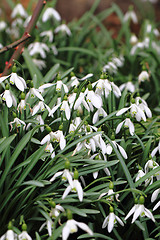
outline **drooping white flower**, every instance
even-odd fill
[[[130,44],[133,46],[138,43],[138,39],[136,35],[134,34],[132,34],[130,38]]]
[[[62,175],[62,181],[67,181],[67,179],[69,183],[72,187],[73,180],[72,182],[72,177],[73,173],[69,171],[70,170],[66,168],[62,171],[60,171],[54,174],[52,178],[51,177],[50,182],[52,182],[58,177]]]
[[[53,31],[49,30],[48,31],[44,31],[40,33],[41,38],[42,37],[45,37],[45,39],[48,38],[49,40],[49,42],[53,42]]]
[[[69,36],[71,36],[72,33],[71,32],[69,28],[66,24],[62,24],[57,27],[56,28],[54,31],[56,33],[61,32],[65,33]]]
[[[83,200],[83,190],[81,185],[79,181],[77,180],[79,179],[75,179],[71,182],[73,183],[67,187],[62,196],[62,199],[65,199],[67,195],[68,195],[70,191],[75,192],[77,192],[79,200],[82,202]]]
[[[129,128],[129,131],[132,136],[134,135],[135,130],[134,125],[129,118],[126,118],[125,120],[118,124],[117,128],[116,129],[116,133],[117,135],[120,131],[123,125],[124,127],[125,128]]]
[[[116,141],[112,141],[112,142],[116,148],[118,148],[123,157],[126,159],[128,158],[127,154],[123,147],[120,146]],[[107,154],[110,155],[111,154],[113,149],[110,143],[108,143],[107,146]]]
[[[152,113],[148,106],[147,102],[143,99],[140,97],[136,97],[135,99],[135,103],[144,111],[148,118],[151,118],[152,117]]]
[[[129,218],[133,213],[133,215],[132,222],[130,223],[132,223],[136,221],[136,220],[139,216],[143,217],[146,216],[152,220],[154,223],[155,221],[153,214],[152,215],[151,211],[144,207],[144,198],[145,197],[141,196],[140,195],[139,204],[137,204],[132,208],[128,214],[125,219]]]
[[[6,29],[7,25],[5,21],[0,21],[0,31],[2,31]]]
[[[131,10],[130,10],[126,12],[124,16],[123,21],[126,22],[132,20],[133,23],[137,24],[138,23],[138,19],[136,14],[135,11]]]
[[[18,3],[14,8],[11,14],[11,17],[14,18],[20,16],[24,18],[27,18],[28,16],[28,15],[23,6],[21,5],[23,4]]]
[[[120,116],[121,115],[127,111],[130,110],[130,112],[131,116],[136,118],[137,121],[141,121],[142,118],[145,122],[146,121],[146,117],[143,110],[137,105],[137,104],[133,103],[128,107],[123,108],[116,113],[116,116]]]
[[[104,155],[102,151],[103,158],[102,156],[101,158],[101,155],[97,153],[92,155],[90,158],[90,159],[101,160],[107,161],[105,154]],[[106,175],[110,176],[111,175],[109,169],[107,168],[105,168],[103,169],[106,174]],[[99,171],[95,171],[97,172],[93,172],[93,175],[94,179],[97,179]]]
[[[159,140],[158,146],[152,150],[154,151],[151,152],[151,156],[154,157],[158,151],[160,155],[160,142]]]
[[[17,235],[13,232],[14,231],[10,229],[8,230],[7,231],[4,235],[3,234],[0,238],[0,240],[16,240],[17,239]]]
[[[28,240],[32,240],[32,239],[28,233],[26,232],[28,231],[22,231],[22,233],[18,235],[18,239],[21,240],[25,240],[23,239]]]
[[[57,131],[53,133],[53,140],[51,141],[54,141],[59,142],[60,146],[60,149],[63,150],[65,148],[66,144],[66,140],[63,134],[63,131],[59,130],[57,130]]]
[[[113,186],[113,182],[110,182],[109,186],[109,190],[108,191],[101,194],[100,195],[98,199],[100,199],[105,196],[107,195],[107,200],[112,201],[114,201],[114,194],[116,199],[119,203],[120,200],[118,199],[119,195],[120,194],[115,194],[114,189],[113,191],[114,184]]]
[[[119,88],[121,92],[122,91],[125,89],[126,89],[132,93],[135,91],[135,85],[130,81],[128,81],[128,82],[121,85],[120,86]]]
[[[113,207],[110,207],[110,211],[109,215],[105,218],[103,223],[102,228],[106,228],[104,227],[109,226],[107,227],[109,234],[113,229],[114,225],[117,221],[121,226],[124,226],[124,224],[120,218],[114,214],[114,210]]]
[[[69,120],[71,115],[71,110],[69,106],[67,98],[63,100],[60,110],[65,112],[65,117],[66,115],[67,120]]]
[[[63,207],[59,204],[56,205],[55,203],[55,206],[51,208],[50,215],[52,218],[57,218],[60,214],[60,213],[65,211]]]
[[[67,85],[62,82],[62,80],[58,79],[56,85],[56,91],[59,92],[61,91],[62,87],[63,86],[65,93],[68,93],[68,89]]]
[[[94,113],[92,121],[93,123],[94,124],[99,121],[99,117],[102,117],[100,116],[104,117],[108,116],[107,115],[106,111],[101,107],[102,108],[98,108],[98,110]]]
[[[87,92],[86,99],[91,111],[95,110],[94,109],[93,106],[97,108],[98,109],[102,107],[102,101],[101,97],[92,90],[88,90]]]
[[[82,222],[78,222],[73,219],[69,219],[69,221],[68,219],[62,231],[62,240],[67,240],[70,233],[74,233],[78,231],[78,228],[76,227],[78,227],[87,232],[89,235],[93,235],[93,233],[91,229],[84,223]]]
[[[52,236],[53,226],[54,223],[53,222],[51,219],[47,219],[45,223],[42,224],[39,230],[40,231],[46,226],[47,227],[48,235],[51,237]]]
[[[140,170],[139,168],[138,173],[136,177],[135,182],[136,182],[144,176],[145,176],[145,174],[141,168]]]
[[[138,83],[140,84],[142,82],[147,81],[145,80],[149,81],[149,73],[148,72],[143,70],[139,75],[138,78]]]
[[[15,117],[13,121],[11,123],[10,121],[11,131],[13,127],[12,124],[14,124],[16,128],[18,128],[22,126],[22,124],[25,128],[26,124],[26,123],[20,119],[16,117]]]
[[[9,89],[6,89],[0,96],[1,96],[3,101],[5,101],[8,108],[12,107],[12,105],[15,106],[17,105],[17,103],[16,99],[12,93]]]
[[[39,101],[38,104],[37,104],[33,107],[32,116],[36,114],[39,110],[44,111],[45,111],[46,108],[48,111],[49,113],[50,111],[49,105],[48,107],[43,101]]]
[[[62,20],[61,19],[61,17],[59,13],[53,8],[49,7],[50,8],[47,8],[43,14],[42,18],[42,22],[46,22],[48,20],[52,18],[57,20],[58,21]]]
[[[157,198],[160,192],[160,188],[156,189],[152,194],[151,198],[151,202],[154,202]]]
[[[90,108],[86,100],[85,101],[86,92],[80,92],[80,94],[76,101],[74,106],[74,110],[78,109],[81,104],[83,104],[83,106],[88,110],[86,111],[90,112]]]
[[[29,54],[32,56],[36,54],[40,54],[40,55],[43,59],[46,58],[46,52],[49,52],[49,48],[45,43],[37,42],[33,42],[35,43],[31,43],[28,47]]]
[[[151,159],[147,161],[144,168],[145,169],[145,173],[149,172],[149,171],[158,167],[159,167],[159,164],[155,161],[152,159]],[[150,177],[152,178],[151,184],[153,182],[153,178],[154,176],[158,179],[156,180],[160,180],[160,171],[157,171],[155,175]]]
[[[72,73],[71,82],[70,86],[73,87],[75,86],[76,88],[80,83],[80,81],[83,81],[93,76],[93,74],[91,73],[88,74],[82,78],[79,78],[74,75],[74,73]]]
[[[32,60],[37,67],[41,70],[44,68],[46,68],[46,62],[44,60],[32,58]]]
[[[23,92],[27,87],[25,80],[21,77],[16,74],[18,73],[12,72],[10,75],[6,76],[0,77],[0,83],[4,81],[5,80],[10,77],[10,82],[13,86],[14,83],[18,89]]]
[[[44,101],[44,99],[40,93],[38,89],[36,89],[33,87],[31,87],[26,96],[26,98],[27,100],[30,95],[31,98],[35,98],[35,96],[41,100],[42,101]]]

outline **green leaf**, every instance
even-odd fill
[[[13,140],[14,140],[17,135],[18,134],[15,134],[9,137],[8,138],[4,137],[2,143],[0,143],[0,153],[2,153],[4,149],[5,150],[8,146],[9,145],[10,145]]]
[[[32,78],[33,79],[36,74],[37,81],[35,82],[34,83],[34,87],[37,88],[41,85],[43,77],[40,71],[36,66],[33,61],[30,55],[29,54],[28,50],[25,47],[23,54],[22,54],[29,70],[30,74]]]
[[[27,181],[21,184],[24,185],[30,185],[40,187],[44,187],[45,185],[45,184],[39,181],[35,180],[29,180],[31,181]]]
[[[76,239],[81,239],[92,238],[93,240],[93,236],[94,237],[98,239],[101,239],[114,240],[114,239],[102,234],[98,233],[93,233],[93,235],[92,236],[88,234],[83,234]]]
[[[43,79],[43,83],[47,83],[51,80],[52,80],[54,75],[56,74],[58,69],[59,69],[60,65],[61,64],[57,64],[53,66],[46,74]]]

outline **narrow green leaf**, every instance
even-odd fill
[[[51,80],[52,80],[54,76],[57,72],[58,68],[59,70],[60,64],[57,64],[53,66],[46,74],[43,79],[43,83],[47,83]]]

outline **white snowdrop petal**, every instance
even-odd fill
[[[160,201],[154,206],[153,211],[154,211],[158,208],[160,207]]]
[[[65,199],[67,195],[68,195],[71,190],[72,189],[70,185],[65,189],[65,190],[62,196],[62,199]]]
[[[78,180],[75,180],[77,193],[78,193],[78,197],[81,202],[83,201],[83,190],[81,186],[81,185]]]
[[[121,123],[119,123],[116,129],[116,133],[117,135],[120,131],[124,122],[123,120]]]
[[[107,226],[108,222],[108,220],[109,216],[107,216],[104,220],[102,227],[103,228],[105,228]]]
[[[54,174],[54,175],[50,180],[50,182],[52,182],[58,177],[63,174],[63,171],[61,171]]]
[[[118,147],[122,155],[126,160],[128,157],[124,149],[119,145],[118,146]]]
[[[152,194],[151,198],[151,202],[153,202],[157,199],[158,195],[160,192],[160,188],[156,189]]]
[[[68,224],[66,224],[63,229],[62,232],[62,240],[67,240],[69,235],[70,231],[69,227],[66,225]]]
[[[130,107],[125,107],[127,108],[123,108],[116,113],[116,116],[119,116],[126,112]]]
[[[108,231],[109,233],[113,230],[115,217],[114,213],[111,212],[109,215],[109,220],[108,227]]]
[[[91,229],[87,226],[87,224],[80,222],[75,221],[77,226],[81,228],[82,230],[86,231],[89,235],[93,235],[93,233]]]

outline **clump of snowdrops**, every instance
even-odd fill
[[[131,20],[136,23],[138,19],[131,8],[125,16],[115,6],[110,11],[116,9],[122,22],[122,29],[118,38],[124,35],[127,43],[122,52],[118,51],[111,46],[106,48],[103,42],[99,49],[99,55],[98,59],[94,56],[93,67],[89,61],[97,51],[92,47],[90,52],[84,47],[75,49],[71,44],[72,35],[76,34],[74,22],[70,30],[65,23],[60,24],[61,18],[58,12],[52,7],[45,8],[39,23],[39,29],[46,28],[37,37],[42,37],[42,42],[37,39],[24,50],[22,62],[15,60],[10,74],[0,77],[1,92],[0,99],[0,155],[1,175],[0,188],[1,194],[0,209],[1,213],[0,224],[1,239],[68,239],[72,238],[77,239],[136,239],[159,239],[160,176],[159,155],[160,151],[159,132],[159,97],[158,80],[159,72],[154,73],[158,66],[159,47],[158,42],[159,32],[152,24],[146,21],[144,25],[143,39],[139,39],[130,32],[129,24]],[[16,9],[22,9],[18,13],[25,24],[27,12],[19,5],[14,8],[11,16],[16,17]],[[47,28],[54,19],[57,25],[54,32]],[[83,61],[72,53],[73,49],[79,51],[81,50]],[[65,62],[65,57],[57,54],[63,50],[67,52],[68,61]],[[97,19],[103,20],[108,11],[104,11]],[[64,44],[63,48],[55,48],[55,44]],[[98,42],[99,34],[91,36]],[[82,71],[77,72],[82,61]],[[59,32],[63,35],[53,36]],[[107,35],[112,44],[111,36]],[[53,45],[54,38],[58,37]],[[81,30],[86,30],[84,25]],[[75,59],[75,65],[71,62]]]

